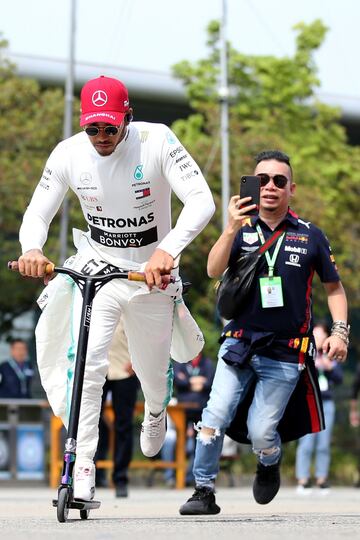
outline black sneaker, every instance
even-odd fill
[[[195,487],[195,490],[193,494],[184,505],[181,506],[179,511],[181,515],[191,515],[214,514],[218,514],[221,509],[216,503],[215,496],[213,489],[205,486]]]
[[[268,504],[276,495],[280,487],[280,463],[275,464],[270,466],[265,466],[258,462],[257,469],[253,485],[253,494],[255,499],[257,503],[262,504]]]

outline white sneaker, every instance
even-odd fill
[[[166,408],[156,417],[151,414],[145,402],[144,420],[142,424],[140,438],[140,444],[143,454],[147,457],[152,457],[158,454],[164,442],[166,434]]]
[[[79,459],[81,460],[76,460],[74,470],[74,498],[86,500],[93,500],[95,493],[95,464],[90,460],[83,460]]]
[[[312,488],[310,485],[306,485],[298,484],[296,488],[296,492],[298,495],[305,496],[310,495],[312,492]]]

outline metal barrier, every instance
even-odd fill
[[[58,485],[63,463],[63,448],[61,438],[61,433],[63,426],[61,419],[53,415],[46,400],[28,399],[1,399],[0,404],[0,479],[47,479],[46,456],[46,450],[50,445],[49,482],[50,486],[55,489]],[[175,456],[175,461],[165,461],[158,459],[137,459],[130,462],[130,469],[146,469],[150,470],[171,468],[175,469],[175,484],[178,489],[185,487],[186,466],[186,409],[193,404],[177,404],[167,406],[167,412],[174,424],[177,434]],[[104,409],[108,424],[112,426],[114,419],[114,414],[111,404],[107,404]],[[97,468],[113,469],[113,459],[97,460]],[[134,416],[142,414],[144,409],[144,402],[137,402],[135,407]],[[110,434],[113,449],[114,433],[111,429]],[[48,428],[50,424],[50,441],[47,441]]]
[[[48,424],[49,408],[47,401],[34,399],[0,399],[0,479],[44,479],[46,475],[45,466],[46,428]]]

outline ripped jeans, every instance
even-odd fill
[[[262,465],[269,466],[278,462],[281,456],[281,441],[277,430],[277,426],[284,413],[287,404],[300,376],[297,364],[273,360],[266,357],[254,355],[248,365],[241,368],[234,367],[225,363],[222,357],[229,346],[237,341],[233,338],[227,338],[221,346],[219,351],[217,367],[208,403],[202,414],[202,419],[198,426],[199,432],[197,436],[196,447],[193,471],[197,486],[204,486],[213,487],[219,470],[219,462],[225,432],[235,415],[239,403],[243,400],[253,381],[257,380],[253,401],[249,409],[247,421],[248,435],[254,451]],[[215,432],[213,436],[202,433],[201,427],[213,428]]]

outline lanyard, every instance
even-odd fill
[[[14,371],[18,378],[20,383],[21,393],[22,395],[26,395],[27,391],[26,376],[22,369],[18,366],[17,362],[11,358],[10,357],[9,362],[9,363]]]
[[[276,259],[278,255],[281,244],[285,235],[285,230],[278,239],[272,256],[271,258],[270,255],[268,251],[265,251],[265,255],[268,265],[268,278],[272,278],[274,274],[274,268]],[[256,227],[260,240],[262,244],[265,244],[265,239],[262,231],[259,225],[257,223]]]

